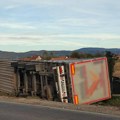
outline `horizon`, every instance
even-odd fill
[[[110,49],[115,50],[116,49],[120,50],[120,48],[106,48],[92,47],[83,47],[85,48],[80,48],[72,50],[63,50],[65,49],[61,50],[37,50],[23,51],[19,52],[15,51],[8,51],[0,50],[0,52],[7,52],[20,53],[24,53],[31,52],[44,51],[50,52],[55,51],[72,51],[70,52],[82,49],[107,49],[105,50]]]
[[[96,48],[94,47],[101,48],[120,48],[120,13],[119,15],[120,7],[120,0],[105,0],[107,1],[101,0],[70,0],[72,1],[64,0],[23,0],[25,1],[17,0],[5,0],[0,2],[0,17],[1,15],[0,22],[0,49],[3,51],[19,52],[45,50],[74,50],[78,48],[84,48],[89,47]]]

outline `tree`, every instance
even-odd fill
[[[86,54],[86,58],[93,58],[95,56],[93,54],[87,53]]]
[[[98,52],[93,56],[96,57],[103,57],[105,55],[102,53]]]
[[[48,57],[48,52],[46,51],[44,51],[42,55],[44,60],[45,59]]]
[[[53,56],[54,58],[54,53],[55,52],[51,51],[49,56],[52,58]]]
[[[113,90],[112,81],[112,77],[114,69],[115,61],[118,60],[114,57],[114,53],[113,55],[110,51],[106,51],[106,55],[108,62],[109,75],[111,88],[111,92]]]
[[[70,56],[72,58],[80,58],[80,54],[78,52],[74,51],[73,51]]]

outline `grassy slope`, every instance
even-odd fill
[[[117,61],[114,67],[114,71],[113,76],[120,77],[120,59],[118,60]]]

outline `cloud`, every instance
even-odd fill
[[[81,34],[83,35],[75,34],[62,34],[60,35],[51,35],[51,37],[55,37],[64,38],[75,38],[88,39],[93,39],[106,40],[120,40],[120,35],[108,34]]]
[[[71,1],[65,0],[4,0],[0,2],[0,30],[1,33],[0,38],[0,45],[23,46],[27,47],[32,46],[40,48],[43,46],[47,46],[47,49],[56,47],[55,49],[61,48],[61,45],[63,49],[69,48],[70,49],[82,47],[90,47],[90,46],[94,47],[101,46],[106,47],[110,47],[114,46],[119,47],[120,42],[120,38],[119,19],[120,18],[119,13],[120,8],[119,6],[120,0],[116,0],[115,2],[111,0],[69,0]],[[12,34],[6,34],[8,33],[14,33]],[[4,35],[1,34],[4,33]]]
[[[103,13],[102,11],[100,12],[97,11],[99,10],[95,10],[91,9],[87,10],[84,8],[85,9],[81,8],[75,7],[73,8],[72,9],[72,10],[80,14],[88,15],[92,15],[89,17],[94,16],[104,16],[108,15],[106,16],[110,15],[110,13],[108,14]]]
[[[99,23],[96,19],[88,18],[64,18],[66,19],[61,19],[56,22],[58,24],[62,25],[75,26],[79,27],[80,26],[86,26],[95,25]]]
[[[0,27],[4,28],[4,29],[8,28],[9,29],[24,29],[22,30],[31,29],[35,29],[35,26],[33,26],[28,23],[23,23],[19,22],[19,23],[17,22],[13,22],[9,21],[10,22],[6,21],[8,22],[3,21],[5,22],[1,21],[0,22]]]
[[[19,35],[11,34],[0,34],[0,45],[3,49],[4,50],[16,51],[18,52],[22,51],[37,50],[45,49],[48,50],[74,50],[79,48],[88,47],[96,47],[113,48],[119,48],[120,40],[120,35],[101,34],[97,35],[99,34],[88,35],[90,34],[80,35],[73,34],[71,35],[67,34],[49,35],[26,35],[28,34],[24,35],[17,34]],[[4,49],[3,47],[4,45]],[[21,49],[22,48],[24,49]]]
[[[32,23],[37,25],[35,25],[36,27],[36,28],[40,30],[40,29],[45,30],[52,30],[53,32],[56,31],[70,30],[71,28],[71,31],[73,27],[76,28],[78,28],[78,30],[82,27],[90,27],[99,26],[100,24],[100,22],[95,19],[88,18],[90,19],[84,18],[74,18],[70,17],[72,18],[65,18],[61,19],[49,20],[45,22]]]
[[[64,46],[67,46],[67,43],[69,46],[73,46],[71,45],[75,46],[88,47],[88,45],[80,43],[81,42],[77,43],[73,41],[66,41],[64,38],[63,36],[63,38],[58,35],[40,35],[42,36],[38,35],[0,35],[0,41],[1,39],[0,45],[21,45],[28,46],[43,45],[48,45],[46,46],[52,45],[57,46],[55,45],[60,46],[60,45]]]
[[[4,7],[5,10],[9,10],[14,9],[20,7],[19,5],[14,5],[10,4],[12,5],[8,5]]]
[[[90,35],[92,34],[78,35],[75,34],[71,35],[67,34],[51,35],[19,35],[5,34],[1,35],[3,34],[0,35],[0,40],[1,40],[0,44],[6,45],[6,44],[10,45],[8,44],[15,44],[13,45],[17,44],[32,45],[36,45],[41,44],[39,45],[46,44],[50,45],[62,43],[65,44],[70,43],[68,44],[78,46],[80,45],[86,47],[84,46],[88,46],[89,45],[82,44],[82,39],[85,40],[85,39],[89,40],[87,39],[92,40],[96,40],[94,39],[99,40],[106,41],[106,40],[110,41],[111,39],[111,41],[120,40],[120,35],[103,34],[96,34]],[[74,39],[75,41],[77,38],[77,41],[81,41],[81,43],[77,43],[74,41],[70,41],[70,39]]]
[[[13,6],[20,5],[35,5],[43,7],[41,6],[43,5],[48,6],[59,5],[63,2],[65,1],[63,0],[5,0],[0,2],[0,6],[6,6],[7,8],[7,5],[9,9],[9,5]]]

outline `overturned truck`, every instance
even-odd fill
[[[18,96],[23,95],[27,95],[38,96],[44,99],[59,101],[67,103],[82,104],[89,104],[111,98],[110,83],[108,73],[107,59],[104,56],[103,58],[87,59],[74,60],[56,61],[43,61],[37,62],[33,61],[29,62],[21,61],[13,61],[12,60],[11,65],[14,70],[13,76],[14,80],[12,80],[14,85],[13,93]],[[0,79],[1,81],[1,76]]]

